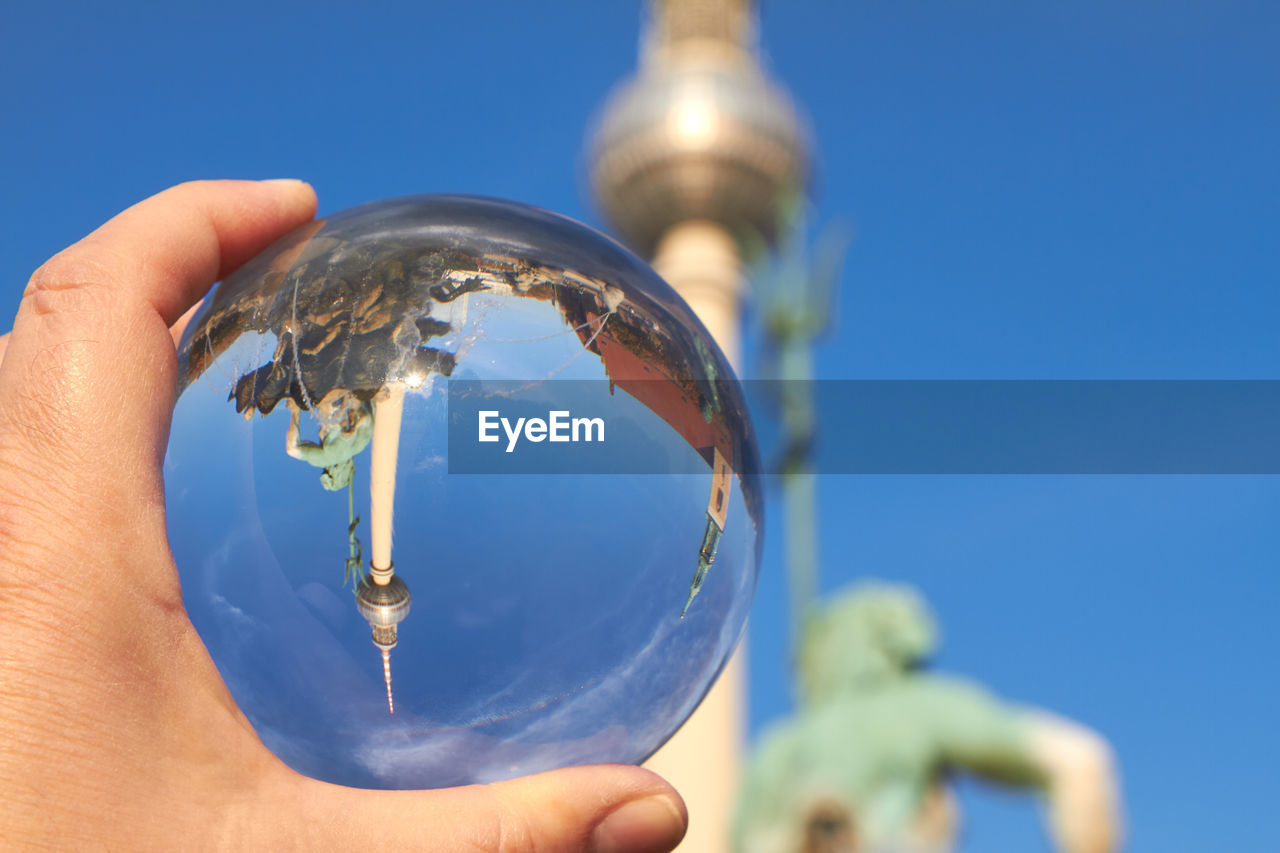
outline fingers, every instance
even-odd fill
[[[168,189],[124,211],[80,242],[51,259],[33,277],[24,297],[34,297],[30,309],[47,311],[39,303],[51,301],[58,292],[79,285],[104,286],[120,295],[128,294],[151,305],[168,327],[199,299],[215,280],[224,277],[276,238],[315,215],[315,197],[309,186],[297,181],[208,181],[187,183]]]
[[[9,479],[55,517],[65,510],[73,521],[98,505],[130,512],[139,497],[158,505],[161,497],[159,470],[172,408],[176,358],[169,329],[214,283],[275,239],[314,216],[315,196],[309,187],[298,182],[215,182],[186,183],[141,202],[47,262],[32,278],[24,294],[0,369],[0,470],[25,473]]]
[[[568,768],[490,785],[424,792],[359,791],[303,780],[304,791],[298,799],[316,812],[305,823],[316,835],[300,845],[309,849],[351,849],[428,850],[438,853],[482,851],[497,853],[667,853],[679,843],[687,827],[687,813],[678,795],[664,780],[649,771],[623,764]]]

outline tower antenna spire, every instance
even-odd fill
[[[390,648],[382,648],[381,652],[382,656],[384,677],[386,688],[388,709],[390,714],[394,714],[394,705],[391,678],[390,655]]]

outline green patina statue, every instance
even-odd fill
[[[1006,704],[972,682],[923,673],[921,667],[938,643],[934,623],[923,600],[909,588],[869,583],[844,594],[810,620],[799,651],[800,711],[765,734],[752,756],[738,801],[734,826],[734,853],[935,853],[952,849],[958,823],[945,780],[960,772],[1045,793],[1048,801],[1050,827],[1058,849],[1072,853],[1103,853],[1119,846],[1117,795],[1109,749],[1101,738],[1083,727],[1043,712]]]

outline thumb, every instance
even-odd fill
[[[664,780],[647,770],[623,764],[567,768],[504,782],[432,791],[370,791],[349,789],[297,777],[295,800],[304,810],[301,830],[283,825],[275,808],[273,827],[289,837],[262,840],[307,849],[350,849],[426,850],[443,853],[668,853],[683,839],[688,817],[679,795]]]

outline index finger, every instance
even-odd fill
[[[274,240],[314,216],[315,194],[302,182],[213,181],[183,184],[136,204],[42,266],[27,285],[0,369],[0,465],[9,464],[14,471],[39,472],[16,479],[15,489],[29,490],[45,504],[53,487],[76,502],[90,494],[112,507],[136,507],[139,487],[153,499],[161,495],[159,470],[172,407],[177,362],[169,328],[215,282]]]

